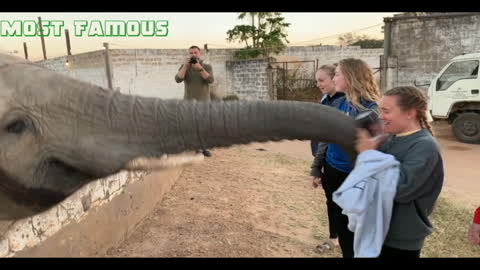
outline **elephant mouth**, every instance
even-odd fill
[[[63,175],[64,177],[83,178],[87,179],[94,178],[96,177],[92,174],[85,171],[57,158],[53,157],[47,160],[47,162],[50,172],[52,173]]]
[[[37,173],[38,180],[42,178],[49,183],[49,187],[29,187],[22,183],[26,181],[21,181],[8,173],[4,169],[0,168],[0,220],[9,219],[19,219],[37,214],[47,210],[53,206],[59,203],[87,183],[101,177],[96,177],[92,174],[86,172],[56,158],[47,158],[42,164],[44,169],[44,173]]]
[[[46,160],[46,165],[47,171],[45,180],[55,184],[54,188],[59,192],[65,194],[64,196],[67,197],[68,196],[77,190],[82,186],[91,181],[102,177],[97,175],[63,160],[55,157],[51,157]]]
[[[1,199],[11,205],[11,209],[3,209],[6,207],[2,207],[2,211],[8,211],[12,213],[1,213],[1,216],[9,216],[15,218],[22,218],[24,213],[31,215],[31,213],[37,213],[47,209],[53,205],[63,200],[66,196],[62,193],[39,187],[30,187],[26,186],[20,181],[0,168],[0,196],[5,198]],[[12,209],[22,209],[22,211],[16,212]]]

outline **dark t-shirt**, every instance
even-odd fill
[[[210,74],[205,80],[200,73],[192,68],[189,68],[186,73],[184,79],[179,78],[177,73],[175,76],[176,83],[184,82],[184,98],[188,100],[210,101],[210,97],[211,93],[210,94],[209,84],[213,83],[214,79],[212,67],[211,65],[201,62],[201,64],[206,71]],[[179,70],[184,66],[182,65]]]

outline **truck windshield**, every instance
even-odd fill
[[[467,61],[455,62],[450,65],[441,76],[438,80],[436,86],[436,91],[442,91],[447,89],[455,82],[462,79],[476,79],[478,75],[479,61],[477,60],[469,60]]]

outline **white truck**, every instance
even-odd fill
[[[452,126],[455,137],[460,141],[467,143],[480,143],[480,80],[478,73],[480,58],[480,53],[470,53],[454,57],[438,74],[431,82],[428,89],[429,101],[429,110],[434,120],[443,119],[447,120]]]

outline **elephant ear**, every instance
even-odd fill
[[[6,54],[0,52],[0,67],[6,65],[21,63],[32,63],[29,61],[19,57]]]

